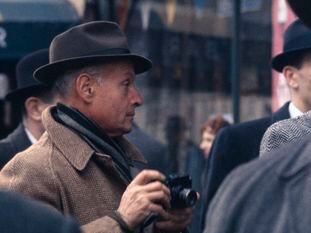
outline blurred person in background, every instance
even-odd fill
[[[187,126],[186,122],[184,118],[178,115],[173,115],[168,117],[165,127],[165,134],[167,143],[168,153],[166,157],[167,161],[167,166],[168,168],[166,172],[168,174],[184,174],[186,173],[191,175],[195,173],[195,175],[192,175],[193,183],[197,183],[194,181],[200,173],[200,167],[204,168],[202,164],[203,158],[202,153],[200,149],[189,137],[187,131]],[[198,184],[200,183],[198,180]]]
[[[310,231],[310,220],[311,212],[310,208],[305,208],[311,205],[311,200],[310,195],[311,191],[310,187],[311,179],[310,166],[311,135],[307,135],[299,140],[290,141],[277,149],[267,150],[261,159],[255,160],[236,169],[229,175],[221,186],[211,204],[206,216],[204,233],[226,233],[251,232],[255,233],[266,232],[297,232],[302,233]],[[309,75],[304,76],[305,71],[309,70],[308,66],[310,55],[300,57],[300,60],[296,61],[289,59],[302,52],[301,50],[311,45],[310,37],[295,21],[286,32],[287,36],[284,41],[284,51],[272,66],[283,69],[283,74],[292,75],[290,85],[297,90],[301,90],[306,96],[310,96],[310,90],[305,92],[309,87]],[[311,5],[309,0],[289,0],[290,4],[307,25],[311,26]],[[299,122],[298,118],[302,118],[307,115],[303,115],[289,121],[292,123],[309,124],[309,122]],[[287,130],[294,130],[299,125],[289,124]],[[289,30],[293,32],[288,36]],[[311,110],[304,106],[306,110]]]
[[[0,169],[17,153],[24,150],[37,141],[45,130],[41,119],[41,115],[44,109],[53,104],[55,100],[50,90],[38,82],[33,77],[33,72],[39,67],[48,63],[49,59],[48,50],[44,49],[32,53],[26,56],[19,61],[16,67],[17,88],[13,90],[6,95],[6,99],[16,106],[20,107],[22,114],[22,118],[21,122],[15,130],[4,139],[0,141]]]
[[[234,125],[222,129],[216,137],[214,144],[211,150],[208,174],[205,176],[208,180],[207,185],[203,192],[202,196],[205,208],[207,208],[225,177],[235,168],[254,159],[259,157],[261,144],[265,132],[271,125],[279,121],[300,116],[311,109],[311,99],[310,90],[311,90],[309,77],[311,50],[311,30],[307,28],[298,20],[292,23],[286,30],[283,36],[284,44],[283,51],[272,58],[272,68],[278,72],[283,74],[290,92],[290,101],[286,103],[276,112],[269,117]],[[277,144],[284,139],[280,137],[270,145]]]
[[[192,186],[197,192],[201,193],[201,187],[202,181],[201,179],[205,161],[203,154],[199,147],[190,139],[187,132],[188,128],[186,121],[182,116],[177,115],[173,115],[168,117],[165,128],[166,137],[167,141],[168,155],[166,156],[167,162],[166,162],[168,170],[165,172],[168,174],[187,174],[191,176],[192,182]],[[200,210],[200,200],[199,200],[194,210],[194,213],[191,225],[190,226],[190,232],[199,232]]]
[[[216,115],[218,116],[211,117],[208,119],[206,123],[205,122],[201,128],[201,140],[200,147],[203,151],[205,159],[207,159],[209,154],[214,140],[217,133],[220,129],[229,125],[231,124],[220,115]]]
[[[131,132],[126,135],[126,138],[137,147],[142,152],[143,156],[147,159],[149,168],[157,170],[166,175],[167,165],[165,157],[167,153],[166,147],[159,141],[147,133],[138,126],[136,122],[134,122],[133,125]]]
[[[260,148],[260,156],[261,156],[272,150],[276,150],[288,143],[292,141],[301,139],[307,135],[311,134],[311,86],[310,82],[311,70],[311,30],[307,27],[306,27],[302,21],[298,19],[289,26],[287,30],[287,41],[285,41],[285,45],[286,51],[285,51],[274,59],[273,65],[275,69],[280,70],[287,73],[288,81],[290,88],[292,99],[295,99],[304,110],[308,112],[298,117],[281,121],[270,126],[263,137]],[[288,60],[294,57],[297,62],[291,63]]]

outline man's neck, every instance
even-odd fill
[[[23,122],[24,128],[28,130],[29,135],[27,134],[28,136],[33,137],[36,141],[41,137],[42,133],[37,124],[38,123],[32,122],[32,121],[28,119],[24,119]]]
[[[293,118],[304,114],[304,112],[306,112],[303,108],[299,107],[301,105],[296,106],[298,105],[296,103],[292,101],[291,103],[290,101],[289,108],[290,117]]]
[[[32,144],[36,143],[38,141],[30,131],[25,127],[24,126],[25,132],[28,138],[31,143]]]

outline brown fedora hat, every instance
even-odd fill
[[[309,27],[311,27],[311,1],[309,0],[288,0],[288,2],[290,6],[297,16]]]
[[[128,59],[133,63],[135,72],[137,74],[147,71],[152,67],[151,61],[144,57],[130,52],[127,42],[127,38],[116,23],[107,21],[95,21],[76,26],[55,37],[51,43],[50,48],[50,55],[49,64],[42,66],[35,71],[34,76],[37,80],[46,85],[52,85],[58,75],[62,74],[69,69],[80,68],[93,63],[109,61],[112,59]]]

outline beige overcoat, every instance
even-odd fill
[[[107,215],[117,209],[122,195],[128,183],[120,177],[112,162],[110,155],[97,153],[83,140],[75,133],[54,120],[51,115],[50,108],[43,112],[43,122],[46,128],[46,131],[37,143],[26,150],[16,155],[3,169],[0,173],[0,187],[22,193],[30,197],[43,202],[55,208],[64,214],[72,215],[77,219],[85,232],[101,233],[118,233],[123,231],[115,220]],[[140,163],[146,163],[146,161],[136,148],[123,138],[119,141],[131,159]]]

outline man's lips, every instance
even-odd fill
[[[126,116],[129,117],[134,117],[135,116],[135,112],[133,113],[127,113]]]

